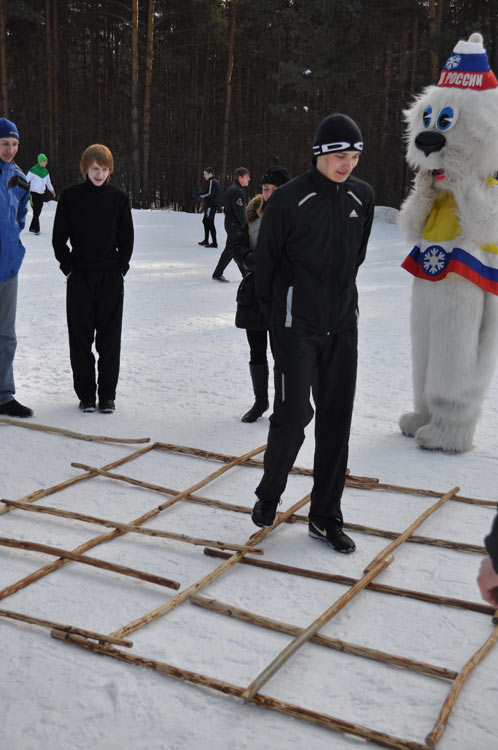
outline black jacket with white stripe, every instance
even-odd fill
[[[255,276],[257,297],[265,315],[273,325],[298,328],[323,333],[336,333],[355,324],[357,304],[356,274],[365,257],[374,214],[374,194],[371,186],[361,180],[351,176],[343,183],[331,182],[313,166],[308,171],[278,189],[268,202],[260,228],[255,254]]]

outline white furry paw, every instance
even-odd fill
[[[472,449],[472,441],[475,429],[475,425],[449,423],[444,425],[433,423],[429,423],[419,428],[416,432],[414,437],[416,442],[420,447],[431,450],[436,450],[459,453],[468,451]]]
[[[409,412],[402,415],[399,420],[399,425],[402,433],[406,436],[413,437],[419,428],[426,424],[431,419],[426,415],[415,412]]]

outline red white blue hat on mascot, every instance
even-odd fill
[[[498,87],[498,82],[493,72],[490,68],[486,52],[483,45],[483,38],[480,33],[475,33],[470,36],[468,41],[460,40],[455,47],[442,70],[440,78],[437,85],[441,87],[451,87],[464,89],[479,90],[493,89]]]

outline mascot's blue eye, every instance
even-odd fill
[[[454,109],[449,106],[445,106],[440,112],[438,116],[436,125],[439,130],[444,131],[449,129],[453,125],[456,120]]]
[[[427,128],[430,126],[432,117],[432,108],[431,106],[427,106],[423,114],[423,119],[424,127]]]

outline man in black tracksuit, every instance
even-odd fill
[[[246,222],[245,211],[245,200],[243,188],[247,187],[250,181],[250,173],[246,168],[240,167],[235,170],[234,175],[234,181],[227,191],[225,203],[225,219],[224,223],[227,236],[225,247],[220,257],[217,265],[212,275],[213,280],[226,282],[223,272],[233,258],[233,248],[238,233],[244,226]]]
[[[128,195],[108,181],[113,165],[112,154],[108,148],[100,144],[94,144],[83,153],[80,166],[85,181],[66,188],[61,193],[55,216],[52,239],[55,255],[67,280],[66,308],[74,388],[80,401],[79,408],[85,412],[96,411],[96,390],[99,398],[99,411],[110,414],[113,410],[119,371],[124,282],[123,278],[128,270],[133,247],[134,232]],[[95,375],[95,360],[92,350],[93,338],[98,354],[98,384]]]
[[[257,526],[271,526],[290,471],[304,439],[304,429],[314,416],[309,394],[312,389],[316,409],[314,479],[309,516],[309,532],[311,536],[325,540],[336,550],[348,553],[355,549],[354,542],[342,530],[341,498],[344,486],[357,366],[357,303],[356,274],[365,257],[374,211],[374,194],[368,184],[349,175],[357,163],[364,143],[358,127],[347,115],[335,114],[320,122],[315,139],[313,166],[305,173],[280,188],[272,197],[263,216],[255,252],[256,292],[263,310],[270,322],[272,347],[275,364],[275,399],[264,460],[264,475],[256,491],[257,500],[251,517]]]
[[[204,213],[202,223],[203,223],[205,235],[204,240],[198,243],[200,245],[217,248],[217,238],[215,224],[215,218],[217,210],[219,206],[220,198],[220,182],[215,178],[213,169],[210,167],[206,167],[203,172],[204,179],[208,184],[207,192],[194,194],[204,200]],[[209,242],[209,233],[212,239],[211,244]]]

